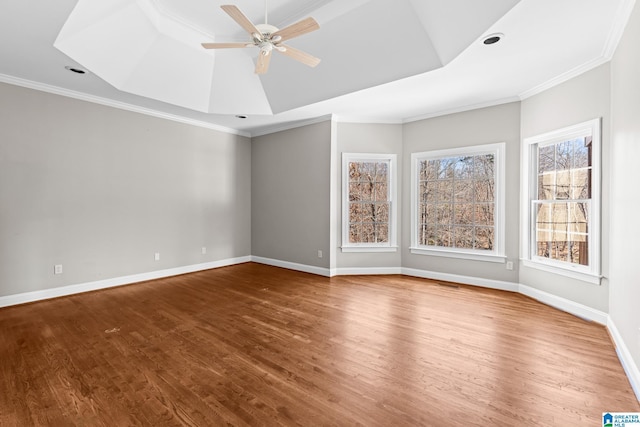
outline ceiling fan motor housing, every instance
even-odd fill
[[[269,55],[273,49],[281,50],[285,49],[274,45],[282,39],[278,36],[272,37],[270,36],[280,29],[272,25],[268,24],[259,24],[255,27],[260,31],[261,35],[254,35],[254,41],[256,46],[260,48],[261,54],[265,55]]]
[[[259,24],[255,26],[265,38],[267,38],[272,34],[280,30],[276,27],[272,25],[268,24]]]

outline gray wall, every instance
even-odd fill
[[[638,159],[640,159],[640,60],[638,54],[638,42],[640,38],[640,8],[637,3],[624,35],[611,64],[612,103],[611,160],[611,188],[610,267],[610,315],[633,357],[637,368],[640,367],[640,265],[638,258],[638,242],[640,242],[640,228],[638,224],[640,205],[638,185],[640,184],[640,169]]]
[[[331,120],[254,138],[252,142],[252,190],[252,250],[254,256],[324,268],[330,268],[330,182],[331,160]],[[324,258],[318,258],[317,251],[322,250]]]
[[[251,146],[247,138],[191,126],[10,85],[0,84],[0,296],[8,295],[250,255],[250,182]],[[63,264],[63,275],[53,275],[54,264]],[[154,261],[154,252],[160,252],[160,261]],[[207,255],[200,253],[203,246],[207,246]]]
[[[337,245],[335,248],[337,256],[337,265],[338,269],[351,268],[401,267],[401,254],[400,247],[402,247],[401,230],[401,222],[398,218],[398,251],[394,253],[343,253],[340,248],[342,241],[342,219],[341,215],[342,201],[342,153],[365,153],[396,154],[398,164],[397,185],[398,203],[400,203],[398,213],[400,217],[401,212],[402,148],[403,125],[397,124],[376,124],[338,123],[337,128],[336,142],[337,146],[336,161],[337,166],[334,171],[336,182],[336,190],[333,195],[335,205],[337,209],[337,223],[334,230]]]
[[[497,106],[470,111],[409,123],[404,126],[403,184],[402,195],[403,199],[402,234],[402,263],[404,267],[442,273],[453,274],[518,283],[517,267],[512,271],[506,270],[506,264],[411,254],[409,249],[411,238],[411,194],[411,172],[410,167],[411,153],[450,148],[506,142],[506,223],[505,250],[508,260],[517,265],[519,237],[517,212],[519,204],[520,109],[520,103],[510,103]]]
[[[611,170],[609,157],[610,149],[610,64],[607,63],[542,93],[522,101],[522,139],[596,118],[602,117],[602,270],[604,278],[599,286],[520,265],[520,283],[585,305],[608,313],[609,286],[608,282],[609,272],[609,177]]]

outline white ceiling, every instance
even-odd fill
[[[208,0],[60,0],[43,2],[34,0],[0,0],[0,80],[214,128],[232,129],[248,135],[256,135],[333,114],[341,120],[397,123],[521,99],[609,60],[635,0],[269,0],[269,23],[281,28],[311,15],[320,23],[320,30],[287,42],[322,59],[319,66],[311,69],[282,55],[273,58],[268,75],[254,75],[255,49],[207,51],[199,47],[201,41],[246,41],[244,31],[218,6],[230,3],[237,5],[255,24],[264,22],[264,0],[228,0],[224,2]],[[481,41],[492,32],[506,35],[498,44],[486,46]],[[91,71],[83,76],[71,72],[64,66],[79,66]]]

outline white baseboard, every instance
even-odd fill
[[[633,390],[639,402],[640,402],[640,370],[632,357],[630,352],[616,326],[613,320],[609,316],[607,324],[607,327],[614,342],[616,348],[616,352],[626,374],[629,380]]]
[[[328,268],[313,266],[278,260],[260,257],[256,256],[252,256],[251,261],[261,264],[284,268],[292,270],[304,272],[318,275],[328,277],[332,277],[332,271]]]
[[[584,319],[598,323],[603,325],[607,325],[608,319],[608,314],[606,313],[589,307],[564,298],[540,290],[524,285],[520,284],[518,292],[543,303]]]
[[[32,302],[75,294],[125,285],[183,274],[249,262],[251,261],[251,256],[242,257],[204,263],[174,268],[119,277],[43,290],[30,292],[0,297],[0,307],[4,307]]]
[[[518,291],[519,286],[517,283],[480,278],[468,276],[459,275],[408,268],[402,268],[402,274],[409,276],[450,282],[454,282],[469,285],[489,288],[514,292]]]
[[[334,275],[340,275],[338,276],[347,275],[398,275],[402,274],[402,268],[396,268],[392,267],[388,268],[384,267],[374,267],[370,268],[339,268],[334,270]]]

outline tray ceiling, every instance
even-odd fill
[[[195,0],[112,0],[105,2],[82,0],[64,0],[41,2],[34,0],[4,0],[0,20],[0,81],[26,86],[201,125],[257,134],[294,123],[332,114],[345,120],[401,123],[409,120],[521,99],[529,94],[609,60],[634,0],[365,0],[269,0],[269,23],[281,28],[310,15],[320,23],[320,29],[288,43],[323,59],[317,68],[309,68],[280,54],[273,58],[268,74],[254,75],[257,49],[210,51],[200,48],[201,41],[246,41],[246,34],[219,6],[228,2],[237,5],[255,24],[264,22],[264,2],[260,0],[215,1]],[[482,45],[483,37],[496,31],[506,35],[500,43],[490,46]],[[83,67],[90,72],[81,76],[66,71],[65,66]],[[246,120],[238,120],[235,115],[249,115]]]
[[[434,14],[454,16],[457,9],[471,11],[477,0],[462,0],[440,3],[437,11],[429,10],[428,2],[413,2],[408,0],[330,1],[305,2],[280,0],[271,2],[274,12],[270,22],[281,28],[306,14],[317,14],[321,29],[289,43],[323,59],[318,67],[310,68],[276,54],[270,74],[259,76],[253,73],[258,49],[230,49],[211,51],[203,49],[199,43],[213,41],[250,41],[232,19],[210,1],[148,0],[97,2],[93,0],[79,0],[56,39],[54,46],[119,90],[202,112],[224,114],[274,114],[433,70],[444,65],[439,52],[449,61],[514,6],[518,0],[489,1],[484,7],[491,10],[473,18],[474,30],[452,31],[451,27],[437,27],[437,20],[428,19]],[[262,2],[243,1],[239,5],[254,23],[265,23]],[[429,35],[430,27],[436,35],[437,46]]]

